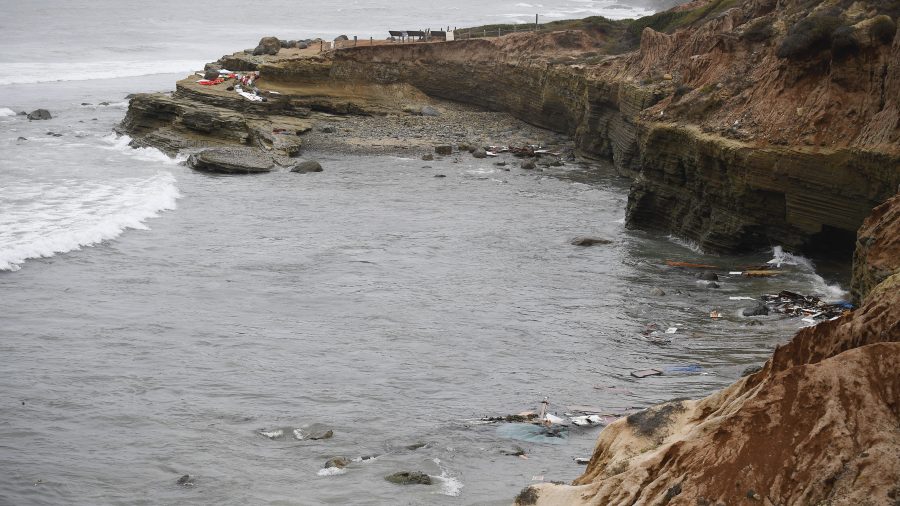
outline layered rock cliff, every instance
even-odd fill
[[[668,34],[644,28],[638,50],[618,56],[599,57],[596,52],[608,45],[603,36],[575,30],[542,35],[518,34],[492,40],[474,40],[443,44],[358,48],[335,53],[331,77],[344,81],[407,82],[431,95],[477,104],[490,109],[507,111],[533,124],[572,135],[584,154],[611,159],[621,172],[636,178],[628,209],[630,226],[675,232],[713,250],[743,250],[779,243],[793,248],[838,246],[851,251],[855,232],[870,209],[894,193],[900,180],[900,123],[898,115],[900,44],[894,24],[890,42],[870,35],[872,22],[884,19],[876,8],[857,2],[839,21],[855,34],[853,53],[836,56],[824,49],[801,61],[777,56],[793,25],[828,8],[827,2],[811,8],[809,2],[757,0],[743,2],[699,2],[686,12],[709,16]]]
[[[516,504],[559,505],[662,504],[677,505],[755,504],[897,505],[900,497],[900,361],[900,195],[877,209],[862,228],[855,272],[857,295],[866,302],[858,309],[838,319],[800,330],[788,344],[779,348],[761,370],[701,400],[669,402],[614,422],[602,431],[587,470],[570,485],[535,485],[521,492]]]
[[[900,42],[895,19],[900,9],[889,2],[836,0],[700,0],[670,11],[622,25],[600,24],[591,29],[515,34],[492,39],[473,39],[446,43],[392,44],[350,48],[320,54],[230,55],[218,63],[234,70],[259,70],[262,82],[282,94],[269,103],[248,105],[225,101],[214,92],[181,81],[174,98],[188,107],[165,119],[166,99],[142,95],[133,104],[123,126],[140,142],[176,149],[173,138],[183,133],[194,140],[207,135],[213,144],[222,141],[219,128],[206,133],[184,117],[195,104],[201,104],[201,115],[231,126],[235,109],[252,122],[226,141],[254,144],[263,130],[288,126],[272,123],[267,116],[303,118],[312,111],[342,114],[402,114],[402,98],[418,92],[512,114],[526,122],[572,136],[582,154],[611,160],[619,170],[635,179],[626,215],[629,226],[670,232],[693,240],[709,250],[748,250],[781,244],[793,249],[852,250],[855,232],[869,211],[894,193],[900,182]],[[638,38],[637,48],[617,55],[607,52],[627,47],[628,33]]]

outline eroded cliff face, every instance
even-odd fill
[[[571,135],[582,154],[611,160],[620,172],[634,179],[626,218],[630,227],[661,230],[693,240],[708,250],[732,251],[766,248],[776,243],[795,250],[852,249],[856,231],[870,210],[892,195],[900,183],[900,40],[895,19],[883,14],[886,3],[876,0],[697,0],[668,15],[682,27],[665,33],[644,27],[637,50],[618,55],[604,55],[611,42],[603,31],[575,30],[440,43],[363,46],[319,54],[282,54],[258,57],[238,52],[219,61],[225,68],[259,71],[266,86],[282,94],[268,103],[247,105],[182,81],[171,105],[165,97],[142,97],[134,102],[123,128],[142,137],[136,141],[175,149],[177,135],[196,136],[197,141],[255,143],[269,125],[266,117],[292,117],[295,123],[315,112],[334,114],[404,114],[401,103],[420,93],[510,113],[528,123]],[[783,56],[783,46],[795,39],[809,42],[821,25],[835,22],[841,37]],[[234,110],[251,121],[235,135],[203,130],[194,118],[210,117],[231,126]]]
[[[900,347],[900,258],[897,239],[900,228],[900,195],[876,210],[859,235],[867,249],[859,255],[865,278],[882,278],[865,296],[865,305],[839,319],[803,329],[785,346],[778,348],[762,370],[698,401],[672,401],[617,421],[602,430],[586,472],[571,485],[537,485],[523,491],[516,504],[560,505],[663,504],[675,505],[760,504],[896,505],[900,498]]]
[[[892,276],[900,274],[900,193],[890,200],[874,209],[872,213],[864,222],[858,233],[853,265],[853,276],[851,286],[851,295],[855,303],[860,304],[868,298],[873,289]]]
[[[473,40],[450,43],[367,47],[335,52],[331,78],[341,82],[409,83],[428,94],[511,113],[532,124],[572,135],[583,154],[610,159],[622,173],[635,178],[628,209],[629,226],[666,231],[694,240],[706,249],[732,251],[767,247],[775,243],[802,250],[812,245],[852,250],[854,233],[870,210],[894,193],[900,180],[900,125],[897,106],[900,95],[900,36],[887,44],[868,35],[877,11],[858,1],[842,18],[861,41],[853,54],[836,57],[827,52],[800,61],[779,57],[776,49],[797,21],[826,7],[827,1],[811,10],[809,2],[750,0],[669,35],[644,28],[639,51],[618,56],[586,57],[604,41],[577,30],[543,35],[517,34],[494,40]]]

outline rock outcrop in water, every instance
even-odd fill
[[[701,505],[758,503],[762,504],[895,505],[900,497],[900,360],[900,194],[875,210],[861,231],[854,274],[856,295],[866,303],[846,316],[800,330],[789,344],[779,347],[763,368],[729,387],[698,401],[672,401],[617,421],[602,431],[586,472],[570,486],[536,485],[524,494],[530,504],[668,504]]]
[[[766,247],[775,242],[791,248],[852,248],[854,233],[870,210],[894,193],[900,180],[900,43],[894,19],[899,10],[883,2],[742,0],[701,0],[627,25],[585,23],[584,29],[439,43],[391,44],[350,48],[319,54],[315,46],[308,50],[282,49],[274,55],[239,53],[221,58],[218,65],[235,71],[259,71],[264,86],[280,91],[267,102],[247,102],[235,93],[196,85],[191,78],[179,82],[174,96],[142,95],[134,99],[123,127],[140,144],[159,146],[171,152],[207,144],[240,143],[275,149],[270,131],[285,128],[304,133],[316,114],[404,116],[403,108],[420,93],[506,112],[535,125],[572,136],[583,155],[610,159],[621,172],[634,178],[627,214],[628,226],[667,231],[693,240],[706,249],[735,251]],[[630,36],[640,43],[635,50],[614,54]]]

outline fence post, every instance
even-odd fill
[[[374,45],[373,39],[374,38],[370,36],[370,46]]]
[[[536,14],[535,17],[535,30],[537,33],[538,29],[538,14]]]
[[[354,35],[354,47],[358,46],[357,45],[357,37],[358,36]]]

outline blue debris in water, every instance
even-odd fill
[[[501,437],[535,443],[562,444],[566,441],[568,435],[568,430],[561,427],[548,427],[540,425],[523,423],[510,423],[501,425],[497,429],[497,434]]]

